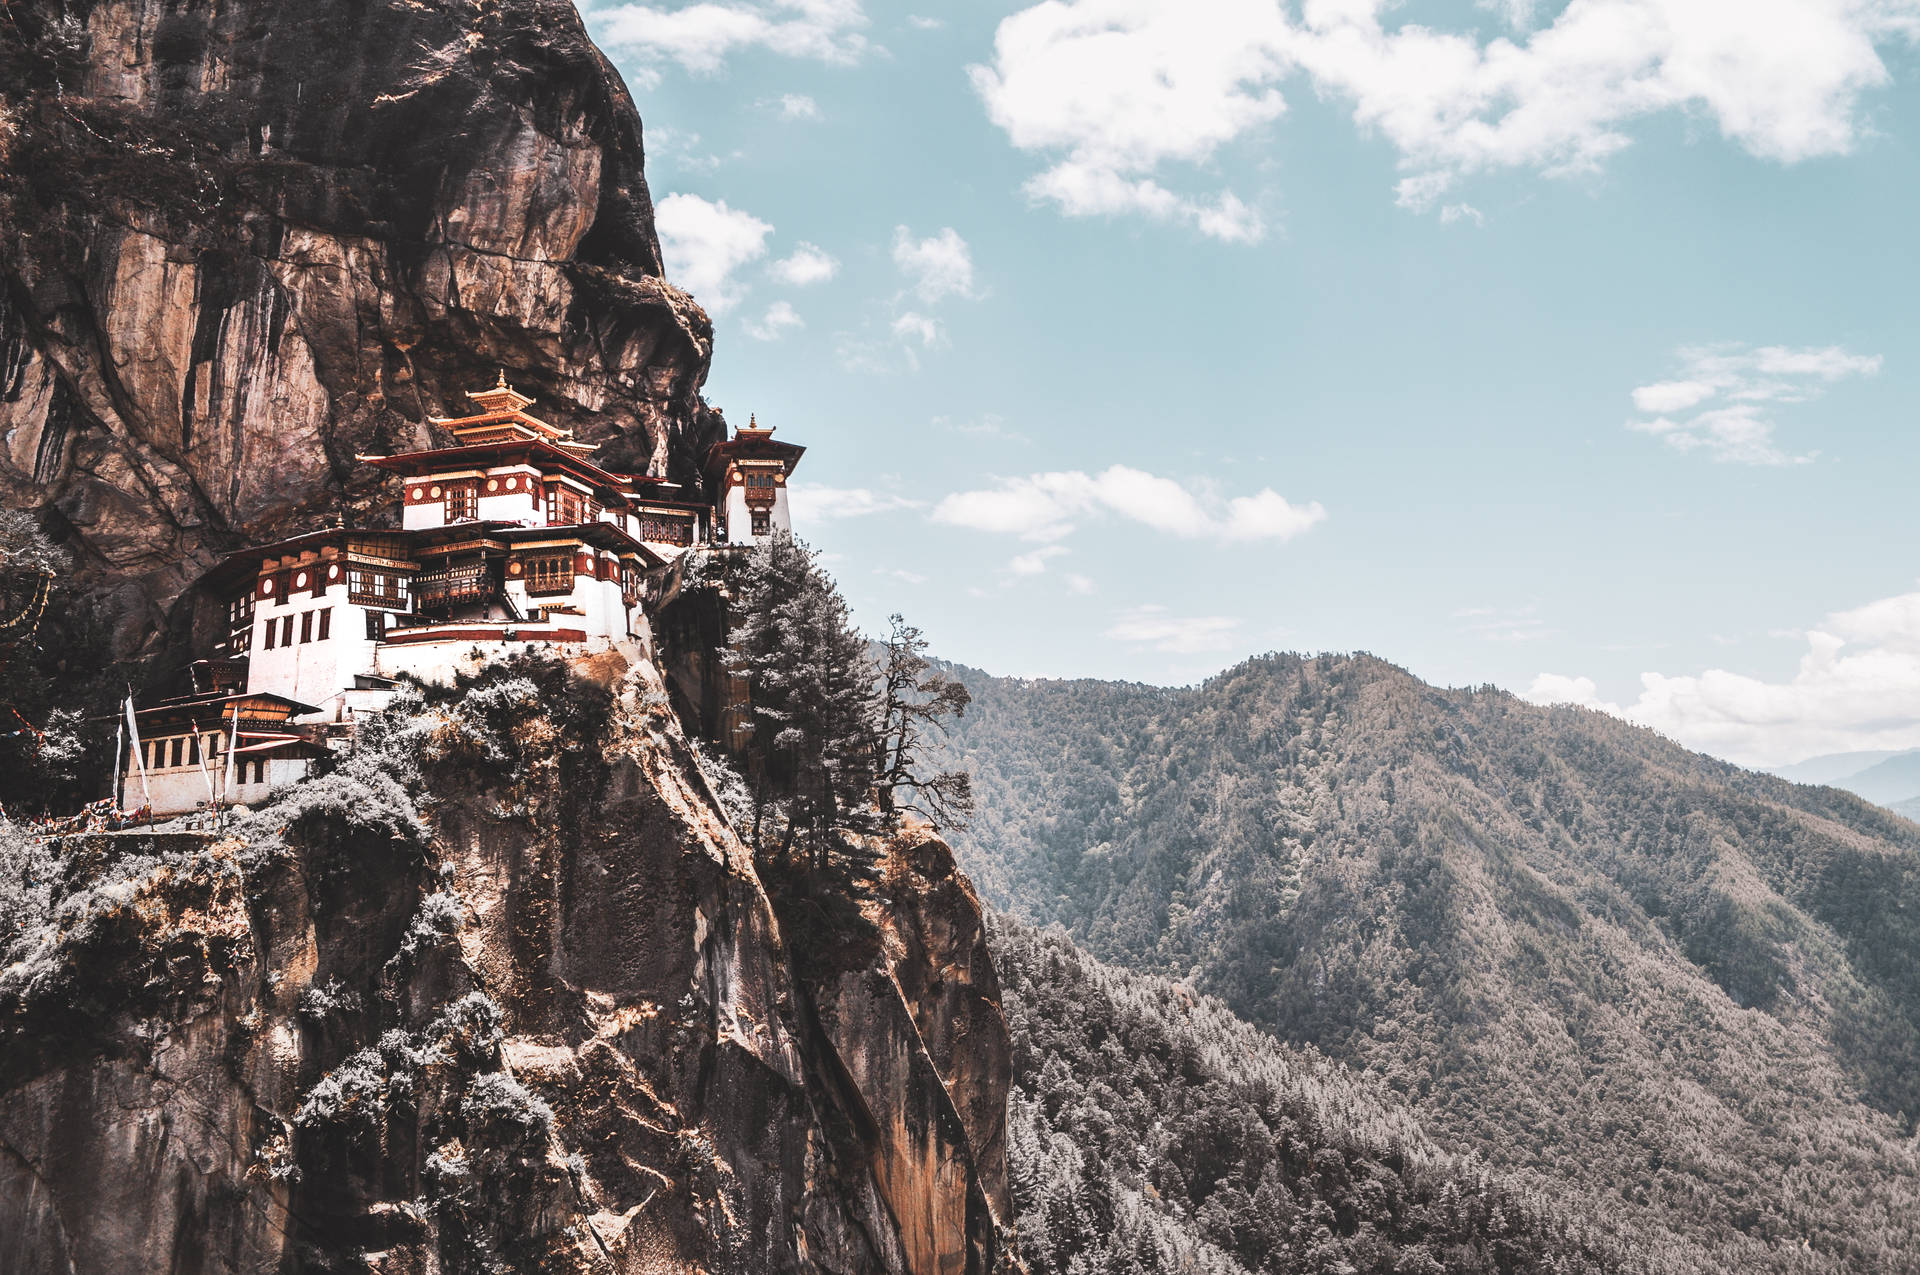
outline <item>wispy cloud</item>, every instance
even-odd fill
[[[926,503],[893,492],[879,491],[864,487],[844,488],[797,482],[788,491],[796,520],[817,523],[923,508]]]
[[[946,325],[934,309],[951,298],[978,299],[984,294],[978,283],[970,247],[955,229],[948,227],[927,237],[918,237],[905,225],[895,227],[891,249],[892,260],[902,279],[901,289],[883,303],[889,313],[885,319],[870,318],[862,329],[837,335],[836,352],[843,367],[850,371],[878,375],[917,370],[923,352],[947,345]]]
[[[948,227],[929,237],[916,239],[906,225],[895,228],[891,256],[897,268],[906,276],[910,288],[925,305],[933,305],[950,296],[972,298],[977,296],[974,264],[969,246],[955,229]]]
[[[1042,541],[1054,541],[1072,532],[1076,519],[1099,513],[1117,514],[1179,538],[1239,542],[1292,539],[1325,519],[1326,511],[1318,501],[1296,506],[1269,488],[1248,496],[1205,502],[1177,481],[1116,464],[1094,476],[1082,471],[1057,471],[1004,480],[995,487],[949,494],[936,505],[932,516],[937,522]]]
[[[1025,434],[1008,427],[1005,418],[997,413],[989,412],[968,420],[957,421],[945,416],[935,416],[932,422],[937,428],[972,437],[998,439],[1026,444],[1031,441]]]
[[[802,241],[788,256],[773,263],[767,270],[777,282],[796,287],[809,286],[831,280],[837,272],[839,264],[837,260],[818,246]]]
[[[1242,622],[1235,618],[1220,616],[1178,616],[1159,605],[1143,605],[1119,613],[1115,621],[1104,634],[1112,640],[1146,645],[1157,651],[1179,654],[1194,654],[1231,649],[1237,641]]]
[[[859,0],[735,0],[729,3],[703,1],[673,6],[633,3],[590,9],[587,17],[599,43],[628,54],[640,63],[637,73],[643,88],[658,82],[659,67],[670,62],[697,74],[717,74],[732,54],[758,47],[790,57],[836,64],[853,64],[873,48],[864,33],[869,23]]]
[[[1008,564],[1008,571],[1015,576],[1034,576],[1047,572],[1047,562],[1070,552],[1063,546],[1055,545],[1046,545],[1015,557]]]
[[[1675,378],[1634,388],[1631,398],[1643,417],[1629,422],[1628,428],[1657,437],[1670,446],[1683,451],[1701,451],[1718,462],[1770,466],[1807,463],[1818,453],[1792,454],[1778,446],[1771,406],[1805,402],[1818,396],[1830,384],[1847,378],[1877,374],[1883,364],[1880,356],[1858,356],[1839,347],[1753,347],[1727,344],[1684,348],[1679,351],[1680,372]]]
[[[1463,631],[1483,640],[1499,642],[1528,642],[1553,636],[1559,631],[1552,628],[1539,616],[1535,604],[1521,606],[1477,607],[1458,609],[1451,616]]]
[[[890,329],[895,336],[909,343],[917,342],[922,348],[931,348],[940,342],[942,334],[938,321],[910,310],[894,319]]]
[[[822,115],[817,103],[811,96],[800,94],[784,94],[779,100],[778,105],[781,116],[788,120],[818,120]]]
[[[783,300],[771,304],[759,321],[745,323],[744,328],[748,335],[756,340],[769,341],[779,340],[789,332],[805,328],[804,321],[791,304]]]

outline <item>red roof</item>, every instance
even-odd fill
[[[499,442],[426,450],[380,457],[360,456],[365,463],[408,476],[421,476],[451,468],[480,467],[475,463],[486,459],[540,461],[542,466],[568,472],[615,495],[623,496],[634,482],[663,480],[613,474],[572,453],[544,441],[531,439],[512,439]]]
[[[786,462],[790,472],[806,450],[804,446],[777,441],[772,438],[773,429],[739,429],[733,438],[717,442],[709,449],[703,470],[711,476],[720,466],[719,462],[741,459],[778,459]]]

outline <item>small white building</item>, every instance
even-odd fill
[[[165,818],[222,805],[253,804],[264,800],[276,789],[305,777],[314,762],[328,751],[292,723],[293,717],[313,712],[315,707],[278,695],[215,691],[163,701],[136,712],[134,737],[124,740],[118,803],[124,809],[147,807],[155,818]]]
[[[730,544],[750,544],[776,533],[792,534],[787,481],[806,449],[802,446],[772,440],[773,428],[760,429],[756,417],[750,417],[750,425],[711,447],[704,468],[710,491],[714,494],[714,540]]]

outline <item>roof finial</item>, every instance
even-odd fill
[[[502,365],[499,369],[497,382],[495,388],[500,389],[509,389],[505,375],[504,367]]]
[[[749,429],[753,429],[757,428],[757,415],[750,412],[750,418]]]

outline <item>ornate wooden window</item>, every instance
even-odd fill
[[[680,516],[649,512],[643,512],[640,519],[641,541],[689,547],[693,544],[694,521],[691,515]]]
[[[570,594],[574,587],[574,559],[571,551],[527,557],[525,561],[525,576],[527,591],[530,595]]]
[[[365,568],[353,568],[349,574],[349,601],[355,605],[393,610],[407,610],[410,602],[408,577],[395,572],[376,571]]]
[[[559,482],[547,486],[547,520],[550,525],[573,525],[586,521],[587,501],[581,494]]]
[[[312,641],[312,633],[314,613],[310,611],[301,613],[300,641],[303,645]]]
[[[414,580],[414,593],[423,609],[460,603],[484,601],[493,591],[493,578],[485,563],[470,563],[424,572]]]
[[[445,489],[445,522],[449,524],[477,519],[478,488],[474,480],[447,483]]]
[[[778,481],[775,473],[763,470],[753,470],[743,473],[744,496],[749,506],[770,506],[775,502],[777,491]]]
[[[760,507],[754,507],[750,510],[752,522],[752,533],[757,536],[763,536],[770,533],[770,510]]]
[[[331,615],[331,608],[322,608],[319,613],[317,640],[325,642],[330,639]]]

